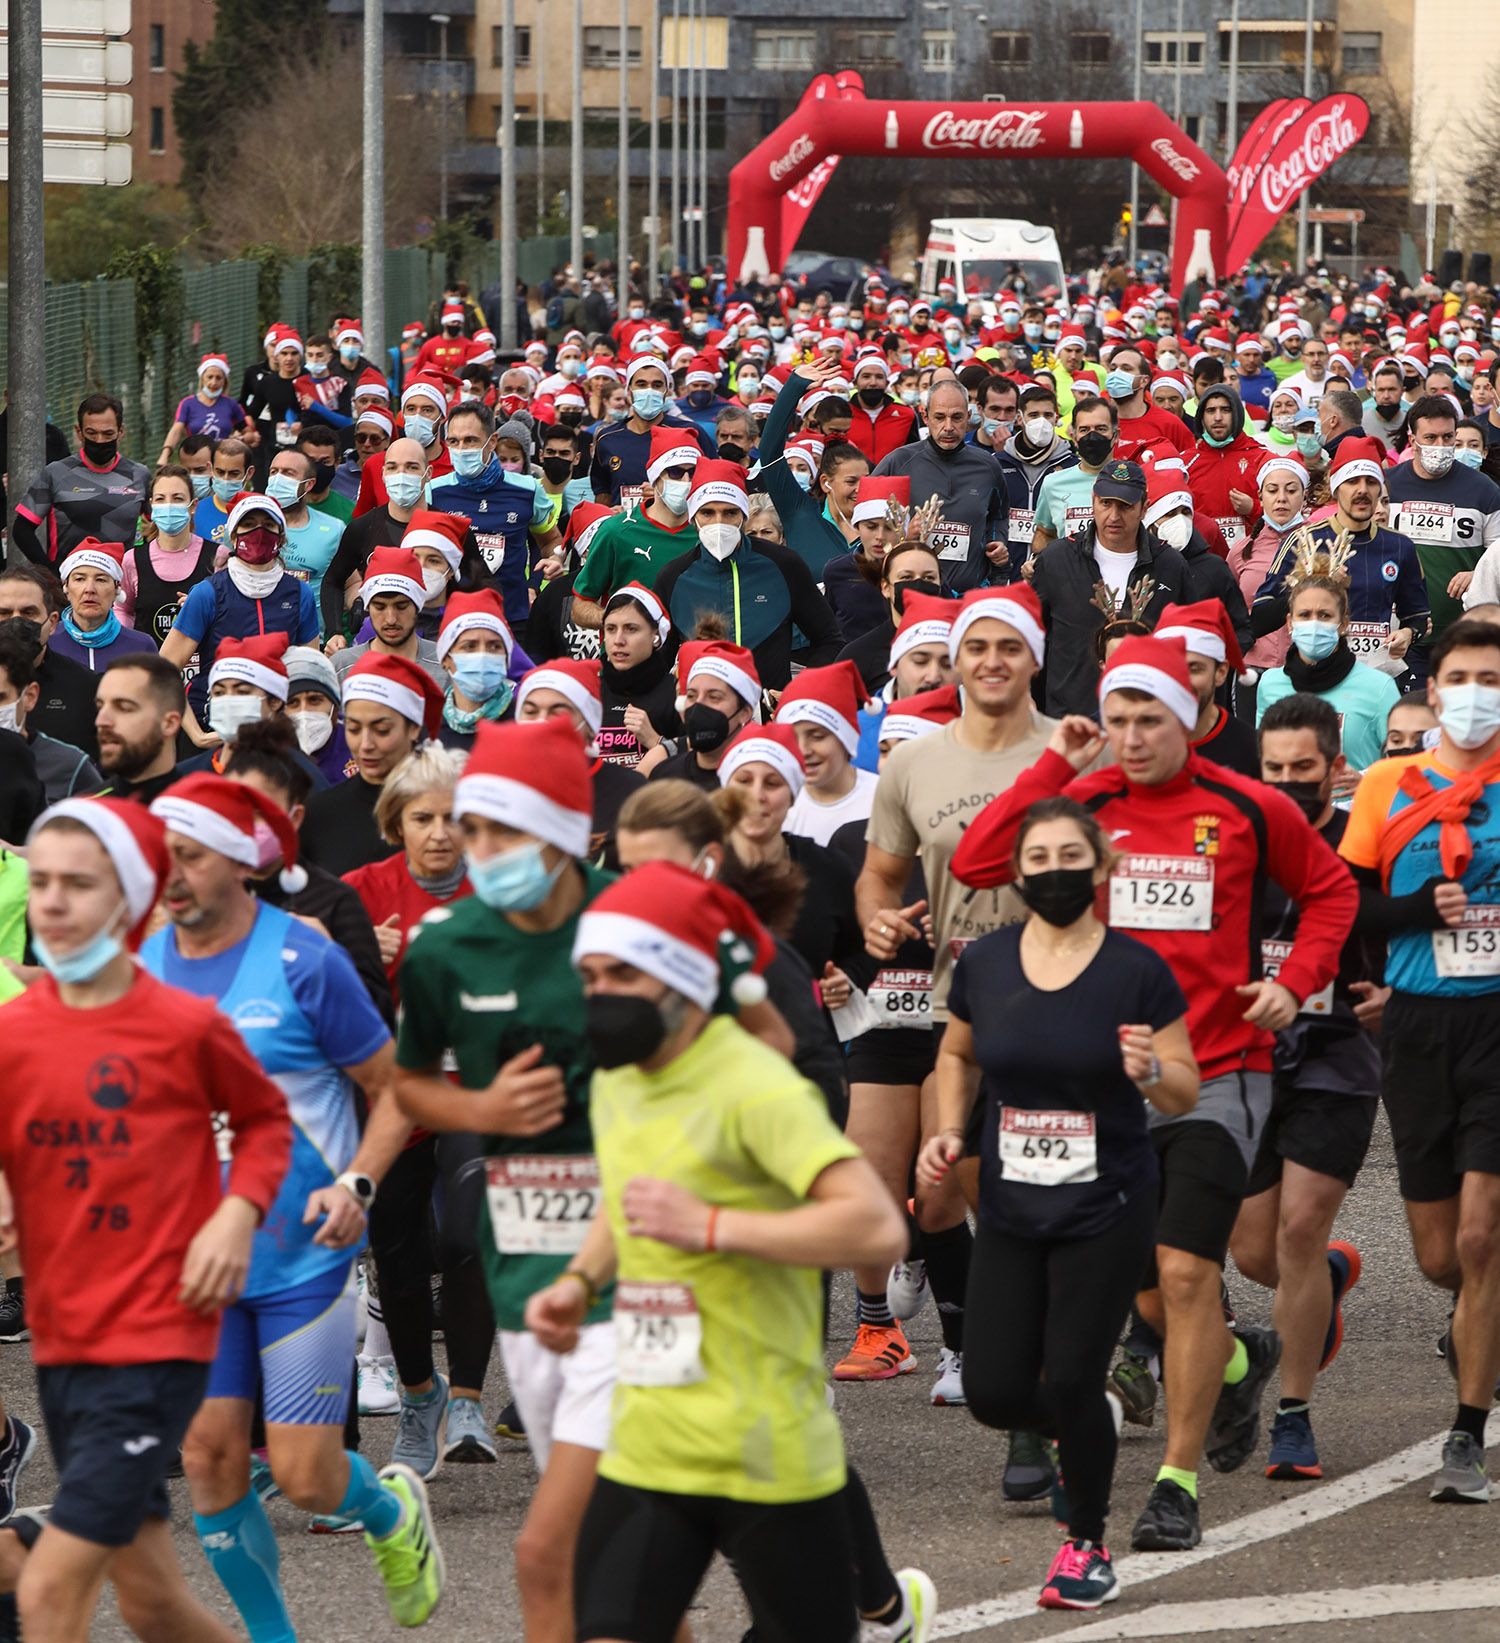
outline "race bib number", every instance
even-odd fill
[[[706,1373],[702,1361],[702,1323],[691,1285],[686,1284],[620,1281],[616,1287],[613,1309],[617,1344],[617,1367],[620,1381],[626,1385],[646,1387],[683,1387],[704,1381]]]
[[[625,517],[632,518],[639,512],[643,500],[645,487],[641,485],[628,485],[620,487],[619,496],[619,505]]]
[[[486,1159],[486,1191],[495,1245],[502,1255],[570,1255],[580,1250],[600,1204],[600,1180],[597,1160],[591,1156],[537,1156],[519,1155]]]
[[[867,991],[867,998],[879,1017],[879,1026],[883,1028],[906,1027],[927,1027],[931,1025],[932,972],[925,970],[890,970],[881,970]]]
[[[1034,510],[1022,510],[1012,509],[1009,514],[1008,531],[1008,542],[1029,547],[1034,537],[1036,515]]]
[[[1277,980],[1282,966],[1292,951],[1292,943],[1288,941],[1263,939],[1261,945],[1263,974],[1266,979]],[[1314,1016],[1328,1016],[1332,1013],[1334,984],[1331,980],[1326,987],[1308,997],[1300,1006],[1299,1013]]]
[[[940,519],[929,533],[928,542],[940,560],[947,561],[968,562],[971,532],[968,525]]]
[[[1063,534],[1070,537],[1088,526],[1093,520],[1092,501],[1085,503],[1065,507],[1063,518]]]
[[[1207,931],[1212,927],[1214,871],[1212,861],[1199,857],[1130,855],[1126,857],[1110,879],[1110,925],[1124,929]]]
[[[1500,905],[1471,905],[1464,907],[1462,925],[1432,932],[1434,964],[1438,976],[1447,979],[1483,978],[1500,976]]]
[[[1032,1111],[1003,1106],[1000,1116],[999,1151],[1003,1180],[1038,1186],[1058,1186],[1088,1183],[1098,1180],[1096,1124],[1094,1114],[1070,1111]]]
[[[1455,505],[1444,503],[1417,503],[1408,501],[1399,505],[1394,511],[1393,527],[1417,542],[1427,544],[1448,544],[1456,540]]]
[[[1232,549],[1246,540],[1248,535],[1246,524],[1243,518],[1237,514],[1220,517],[1216,521],[1220,528],[1227,546]]]
[[[1393,677],[1406,671],[1406,661],[1391,658],[1389,646],[1395,630],[1389,623],[1369,622],[1351,623],[1346,635],[1351,652],[1360,663]]]
[[[505,561],[506,543],[503,534],[491,532],[475,532],[475,539],[482,559],[490,575],[497,575]]]

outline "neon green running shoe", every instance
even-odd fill
[[[445,1583],[445,1568],[442,1553],[434,1532],[425,1485],[413,1469],[400,1463],[392,1463],[380,1470],[379,1477],[404,1503],[400,1525],[383,1539],[364,1534],[386,1589],[388,1606],[398,1626],[415,1627],[425,1624],[438,1605]]]

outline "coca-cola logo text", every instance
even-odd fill
[[[839,162],[839,157],[831,156],[825,158],[786,192],[786,199],[810,211]]]
[[[1151,143],[1151,151],[1158,155],[1169,168],[1184,181],[1191,182],[1200,175],[1200,167],[1189,158],[1177,150],[1170,140],[1160,136]]]
[[[1343,102],[1338,102],[1309,121],[1301,136],[1299,145],[1274,164],[1268,161],[1261,171],[1258,180],[1261,205],[1269,212],[1280,213],[1317,177],[1327,170],[1358,141],[1359,133]]]
[[[814,152],[814,146],[812,138],[804,133],[796,138],[783,156],[771,162],[770,169],[770,176],[773,181],[778,181]]]
[[[923,131],[922,142],[924,148],[931,151],[964,151],[1030,150],[1040,146],[1044,138],[1041,125],[1046,116],[1046,110],[1025,110],[1002,108],[987,118],[962,118],[948,108],[931,117]]]

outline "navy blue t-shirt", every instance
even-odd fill
[[[1158,1031],[1188,1013],[1183,993],[1161,956],[1125,934],[1107,930],[1095,958],[1070,985],[1054,991],[1039,990],[1026,979],[1019,958],[1022,925],[1012,925],[977,940],[965,948],[954,970],[948,1004],[952,1016],[970,1023],[981,1077],[982,1126],[979,1217],[992,1231],[1045,1241],[1097,1236],[1113,1224],[1135,1193],[1156,1190],[1158,1175],[1143,1096],[1123,1069],[1118,1027],[1145,1023]],[[1060,1184],[1040,1184],[1029,1176],[1057,1176]],[[1002,1132],[1011,1163],[1002,1166]]]

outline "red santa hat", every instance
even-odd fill
[[[599,658],[585,659],[560,658],[531,669],[521,680],[516,693],[517,713],[533,691],[540,688],[550,689],[564,697],[583,719],[590,733],[591,743],[601,728],[603,715],[601,665]]]
[[[28,844],[51,821],[68,818],[86,827],[105,850],[120,882],[130,920],[126,945],[134,951],[145,935],[147,923],[165,885],[170,863],[162,820],[145,807],[129,801],[90,797],[75,797],[62,800],[43,811],[29,831]]]
[[[1011,586],[974,589],[965,595],[953,620],[949,636],[950,652],[956,661],[964,635],[975,622],[987,619],[997,620],[1010,626],[1025,640],[1039,668],[1045,663],[1045,637],[1040,600],[1028,584],[1019,583]]]
[[[376,595],[397,595],[409,599],[420,611],[427,597],[420,561],[408,545],[378,547],[373,550],[365,570],[359,594],[367,608]]]
[[[605,505],[591,502],[578,503],[570,514],[565,533],[565,543],[575,551],[581,560],[585,558],[604,520],[615,516],[614,510]]]
[[[938,731],[961,716],[961,699],[956,685],[946,685],[893,703],[880,724],[878,735],[880,743],[918,738]]]
[[[1159,460],[1152,464],[1147,476],[1147,497],[1142,519],[1143,525],[1150,527],[1168,515],[1182,508],[1192,509],[1193,499],[1188,486],[1186,467],[1182,462]]]
[[[1153,393],[1158,387],[1167,386],[1176,391],[1184,400],[1190,396],[1191,390],[1188,380],[1176,371],[1160,371],[1152,378],[1151,389]]]
[[[834,734],[852,759],[857,749],[860,735],[859,714],[866,698],[863,679],[855,662],[844,660],[823,666],[805,669],[794,677],[780,697],[775,716],[776,722],[789,725],[810,723]]]
[[[878,369],[883,377],[889,381],[890,371],[889,363],[881,351],[874,348],[867,348],[860,351],[853,364],[853,374],[856,378],[860,371],[870,368]]]
[[[748,648],[719,640],[685,642],[679,649],[677,661],[679,693],[674,704],[679,715],[687,708],[685,692],[697,676],[712,677],[725,684],[750,707],[758,712],[762,688],[753,654]]]
[[[857,524],[865,520],[887,520],[889,504],[893,500],[904,508],[909,508],[911,501],[911,483],[908,475],[879,476],[868,473],[859,479],[856,503],[851,515],[851,522]]]
[[[569,386],[557,391],[553,396],[553,408],[559,415],[565,409],[585,409],[586,401],[582,393],[575,387]]]
[[[1080,324],[1069,323],[1064,325],[1059,336],[1057,344],[1059,348],[1066,345],[1076,344],[1081,347],[1086,347],[1086,338],[1084,329]]]
[[[368,651],[342,677],[342,700],[345,710],[353,701],[368,701],[388,708],[422,729],[429,738],[437,734],[444,704],[444,693],[424,668],[405,657]]]
[[[401,335],[404,340],[410,340],[425,335],[425,325],[418,321],[412,321],[403,326]]]
[[[689,389],[704,387],[712,388],[718,383],[718,374],[706,357],[702,355],[692,356],[689,361],[684,381],[685,387]]]
[[[744,900],[720,883],[702,878],[675,864],[659,861],[646,864],[610,885],[592,902],[580,918],[573,949],[574,965],[588,955],[607,955],[643,971],[705,1010],[712,1010],[727,981],[734,1002],[745,1006],[763,1001],[768,991],[761,973],[776,954],[771,938]]]
[[[1162,610],[1153,634],[1159,640],[1180,640],[1189,653],[1203,656],[1225,665],[1245,683],[1254,683],[1258,673],[1245,678],[1244,659],[1228,612],[1221,599],[1213,598],[1186,604],[1169,604]]]
[[[663,602],[655,592],[639,581],[633,581],[617,589],[608,596],[604,606],[605,616],[619,602],[632,601],[645,613],[655,629],[656,637],[655,649],[664,645],[671,631],[671,620]]]
[[[1330,489],[1335,492],[1344,483],[1357,477],[1369,476],[1384,484],[1384,446],[1373,437],[1350,436],[1340,441],[1329,476]]]
[[[363,333],[357,320],[346,319],[336,322],[333,338],[336,347],[342,347],[346,342],[354,344],[362,349],[365,341]]]
[[[225,639],[218,644],[208,678],[209,690],[220,680],[233,680],[249,684],[284,703],[289,695],[289,676],[283,657],[288,645],[288,635],[284,633],[267,633],[240,639]]]
[[[390,385],[376,368],[368,368],[362,371],[355,384],[352,397],[374,397],[388,404],[390,399]]]
[[[410,551],[422,546],[439,552],[456,576],[460,568],[464,541],[470,522],[463,516],[440,511],[419,509],[414,512],[402,535],[401,548]]]
[[[293,346],[301,353],[305,353],[303,342],[295,327],[283,322],[276,322],[268,331],[263,339],[263,347],[278,351],[287,346]]]
[[[515,829],[580,859],[589,855],[593,827],[591,762],[572,725],[559,717],[525,722],[481,722],[454,795],[455,821],[472,814]]]
[[[1291,454],[1271,454],[1261,465],[1256,474],[1256,483],[1258,490],[1271,475],[1278,473],[1285,474],[1300,481],[1305,491],[1310,481],[1309,472],[1301,460]]]
[[[900,659],[913,650],[927,645],[940,644],[947,650],[953,619],[959,608],[954,601],[928,595],[909,593],[904,596],[901,621],[895,632],[889,655],[888,668],[893,672]]]
[[[687,505],[688,519],[693,519],[704,504],[712,502],[724,502],[732,505],[748,516],[749,508],[746,471],[740,464],[718,459],[702,461],[695,469]]]
[[[268,835],[272,836],[283,865],[279,877],[280,887],[291,895],[307,887],[307,871],[298,865],[299,833],[286,811],[255,787],[205,770],[188,776],[166,789],[149,807],[167,828],[241,865],[257,869],[266,858]]]
[[[477,631],[493,633],[502,640],[507,665],[514,651],[514,638],[505,616],[503,602],[497,592],[491,587],[472,592],[456,592],[447,600],[436,644],[437,656],[440,661],[445,658],[459,639],[466,633]]]
[[[423,374],[412,377],[403,388],[400,403],[403,412],[410,406],[423,402],[430,404],[440,415],[445,415],[448,407],[448,384],[437,374]]]
[[[442,306],[440,318],[440,322],[444,324],[455,320],[462,323],[466,317],[464,307],[461,301],[446,301]]]
[[[118,586],[123,581],[123,562],[126,549],[123,544],[104,542],[94,537],[86,537],[71,550],[63,560],[59,568],[60,577],[65,582],[75,570],[86,568],[102,571],[110,575]]]
[[[1120,644],[1104,667],[1099,684],[1099,699],[1101,706],[1112,690],[1135,689],[1159,701],[1171,711],[1190,734],[1197,725],[1199,707],[1186,664],[1186,650],[1180,641],[1132,635]]]
[[[731,776],[742,766],[753,763],[764,763],[776,771],[791,790],[794,802],[803,790],[806,779],[805,769],[795,729],[789,724],[773,723],[766,725],[748,725],[731,740],[722,757],[717,772],[721,785],[728,785]]]
[[[619,383],[622,379],[620,373],[607,358],[600,357],[593,360],[589,363],[584,373],[586,379],[600,379],[607,380],[613,383]]]
[[[656,426],[652,428],[645,478],[653,484],[670,468],[683,466],[696,467],[702,456],[701,448],[690,429],[672,426]]]
[[[381,406],[370,406],[361,411],[356,419],[355,427],[373,427],[383,433],[388,440],[395,437],[395,421],[390,412]]]
[[[200,380],[209,369],[216,369],[222,372],[227,379],[229,372],[229,366],[227,358],[223,353],[211,352],[203,355],[198,364],[196,374]]]

